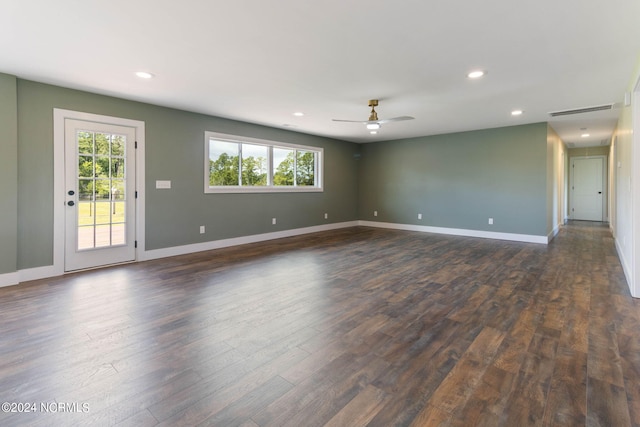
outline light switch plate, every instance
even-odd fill
[[[171,181],[169,180],[156,180],[156,189],[171,189]]]

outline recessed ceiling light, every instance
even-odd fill
[[[523,114],[523,110],[513,110],[511,113],[512,116],[518,116]]]
[[[136,76],[142,79],[150,79],[154,77],[155,76],[151,73],[142,71],[139,71],[135,73]]]
[[[588,133],[584,133],[580,136],[583,138],[586,138],[590,136],[590,134]]]
[[[293,115],[297,117],[301,117],[304,116],[304,113],[300,112],[294,112]]]
[[[468,78],[475,79],[482,77],[485,75],[486,75],[486,71],[480,70],[476,70],[469,72],[467,75]]]

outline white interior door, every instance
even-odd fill
[[[65,119],[65,271],[69,271],[131,261],[135,260],[135,128],[87,121]]]
[[[573,195],[572,218],[578,220],[603,221],[603,203],[604,181],[603,176],[604,158],[575,158],[572,162],[573,181],[572,186]]]

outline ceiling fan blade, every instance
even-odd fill
[[[382,124],[391,122],[404,121],[409,120],[413,120],[414,118],[415,117],[407,116],[402,116],[398,117],[387,119],[380,120],[374,121],[375,123]]]
[[[365,124],[369,123],[368,121],[350,120],[336,119],[332,119],[332,121],[341,122],[358,123]]]
[[[374,124],[372,123],[382,124],[392,122],[409,120],[413,120],[414,118],[415,117],[407,116],[399,116],[401,117],[389,118],[391,119],[376,120],[364,121],[352,120],[336,119],[332,119],[332,121],[341,122],[356,123],[365,124]]]

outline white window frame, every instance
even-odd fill
[[[204,193],[271,193],[294,192],[323,192],[323,176],[324,150],[320,147],[307,146],[241,136],[205,131],[204,144]],[[261,186],[245,186],[241,185],[217,186],[210,186],[209,153],[210,139],[217,139],[240,144],[249,144],[267,146],[268,148],[267,163],[268,174],[267,181],[267,185]],[[314,166],[315,186],[297,186],[294,173],[294,185],[290,186],[277,186],[273,185],[273,148],[279,148],[306,151],[310,151],[316,153]],[[242,145],[240,145],[240,154],[242,149]]]

